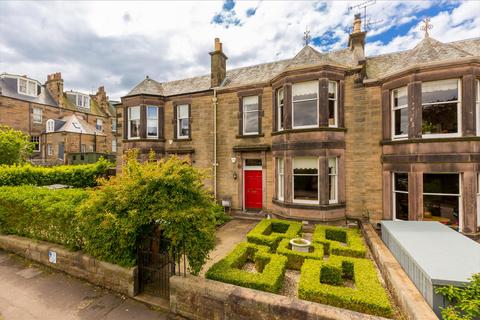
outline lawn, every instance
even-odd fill
[[[245,287],[274,293],[384,317],[393,317],[394,311],[388,293],[379,280],[379,274],[373,261],[369,258],[368,251],[358,228],[348,228],[317,225],[313,233],[302,233],[302,223],[273,219],[267,219],[260,222],[247,234],[245,242],[241,242],[227,255],[211,267],[206,274],[207,278]],[[310,245],[303,253],[292,248],[290,240],[301,238],[310,241]],[[301,243],[304,241],[294,241],[294,243]]]

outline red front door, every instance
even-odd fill
[[[255,209],[262,209],[262,170],[245,170],[245,184],[244,182],[245,189],[245,207]]]

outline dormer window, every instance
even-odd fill
[[[55,130],[55,124],[53,119],[49,119],[48,121],[47,119],[46,126],[46,132],[49,133],[54,132]]]
[[[37,82],[33,80],[31,80],[24,78],[18,78],[18,93],[21,94],[31,96],[37,96]]]
[[[83,108],[90,109],[90,97],[89,95],[71,91],[66,93],[69,101],[76,106],[80,108]]]

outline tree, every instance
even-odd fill
[[[443,295],[451,304],[451,305],[441,310],[442,318],[446,320],[471,320],[480,319],[480,272],[472,276],[470,280],[470,284],[465,287],[444,286],[436,289],[436,292]]]
[[[15,130],[7,126],[0,125],[0,164],[10,165],[24,162],[31,154],[33,152],[34,144],[30,142],[29,136],[25,134],[20,131]]]

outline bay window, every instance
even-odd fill
[[[330,157],[332,158],[328,158],[328,171],[329,191],[329,203],[338,203],[338,158],[336,157]]]
[[[281,201],[285,200],[284,199],[284,159],[282,158],[277,158],[277,199]]]
[[[189,120],[189,105],[185,104],[183,105],[178,105],[176,106],[177,110],[176,112],[177,118],[176,120],[177,124],[177,130],[176,134],[178,139],[188,139],[190,135]]]
[[[329,81],[328,86],[328,104],[329,112],[328,123],[329,127],[336,127],[337,125],[338,101],[338,87],[337,82],[333,81]]]
[[[293,202],[302,203],[308,203],[317,204],[319,203],[318,172],[319,163],[318,162],[318,158],[293,158]]]
[[[457,136],[460,131],[460,94],[459,90],[460,86],[460,80],[456,79],[445,80],[426,82],[422,83],[422,132],[423,136],[432,137],[449,135],[452,136]]]
[[[293,128],[309,128],[318,126],[318,81],[313,81],[309,82],[299,83],[292,85],[292,104]]]
[[[158,138],[158,107],[156,106],[147,106],[147,135],[146,133],[147,138]]]
[[[393,90],[391,93],[391,104],[392,108],[391,115],[392,130],[393,138],[395,139],[408,137],[408,102],[407,87],[403,87]]]
[[[456,228],[460,228],[460,195],[460,175],[455,173],[425,173],[423,176],[423,220],[429,220],[438,221],[442,223]]]
[[[282,88],[277,91],[277,131],[280,131],[284,129],[284,89]]]
[[[128,110],[128,137],[129,139],[133,139],[140,138],[140,106],[137,106],[133,107],[129,107]]]
[[[408,197],[408,173],[404,173],[395,172],[393,175],[393,220],[409,220],[408,215],[409,206],[408,205],[409,202]]]
[[[248,96],[242,98],[243,106],[243,134],[246,135],[259,134],[259,105],[258,101],[259,97],[257,96]]]

